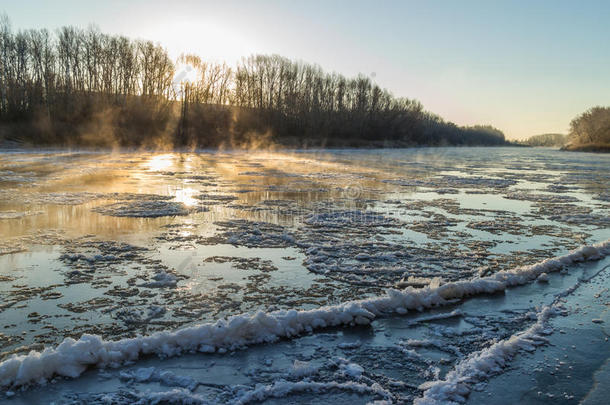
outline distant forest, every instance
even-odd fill
[[[506,145],[503,132],[489,126],[461,127],[425,110],[417,100],[395,97],[362,75],[350,79],[336,73],[326,73],[319,66],[290,60],[276,55],[255,55],[244,58],[234,66],[207,62],[194,55],[184,55],[174,62],[163,47],[154,42],[104,34],[95,28],[64,27],[54,32],[42,29],[13,32],[7,16],[0,18],[0,141],[12,141],[19,145],[190,147],[265,147],[275,144],[293,147],[365,147],[435,145]]]
[[[521,144],[529,146],[538,147],[561,147],[565,145],[568,141],[568,136],[564,134],[554,133],[545,134],[535,135],[528,138],[518,142]]]

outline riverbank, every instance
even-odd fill
[[[567,145],[561,148],[561,150],[570,151],[588,152],[603,153],[610,153],[610,143],[588,143],[590,144],[572,145]]]
[[[227,150],[254,150],[262,151],[266,150],[273,151],[300,150],[314,151],[323,150],[349,150],[398,149],[435,148],[458,147],[511,147],[530,148],[530,146],[512,142],[507,142],[501,145],[471,144],[450,145],[446,144],[416,144],[408,142],[394,141],[368,141],[348,140],[341,142],[336,140],[313,142],[300,142],[296,139],[290,139],[274,142],[248,143],[244,145],[220,145],[208,147],[175,147],[171,145],[162,145],[124,146],[114,145],[98,146],[74,144],[62,145],[37,145],[11,140],[0,140],[0,150],[17,151],[38,151],[42,150],[57,151],[73,150],[92,151],[102,151],[117,150],[126,151],[191,152],[198,150],[214,151]]]

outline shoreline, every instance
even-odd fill
[[[517,144],[495,145],[385,145],[377,145],[377,144],[357,146],[296,146],[280,144],[273,144],[266,147],[249,148],[231,147],[195,147],[157,148],[142,146],[113,146],[99,147],[72,145],[21,145],[7,144],[0,142],[0,152],[28,152],[51,151],[68,151],[99,152],[117,151],[124,152],[162,152],[173,153],[177,152],[181,153],[198,152],[204,151],[208,152],[241,151],[246,152],[267,151],[271,152],[282,151],[308,151],[306,152],[341,150],[383,150],[410,149],[465,148],[531,148],[531,146]]]
[[[582,145],[567,145],[559,149],[563,151],[574,152],[579,152],[602,153],[610,153],[610,144],[586,144]]]

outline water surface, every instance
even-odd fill
[[[115,340],[258,310],[306,309],[378,295],[386,289],[468,279],[536,262],[610,237],[610,156],[524,148],[437,148],[400,150],[338,150],[334,151],[149,153],[145,152],[0,152],[0,358],[58,344],[66,337],[91,333]],[[496,329],[479,343],[510,335],[525,323],[508,316],[496,325],[488,318],[483,323]],[[520,316],[532,308],[519,308]]]

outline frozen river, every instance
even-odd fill
[[[610,375],[608,334],[610,290],[610,160],[608,155],[525,148],[440,148],[432,149],[302,152],[96,153],[92,152],[0,152],[0,403],[249,403],[325,403],[428,403],[469,400],[473,403],[551,403],[559,398],[570,404],[604,398],[599,381]],[[544,260],[562,256],[561,262]]]

